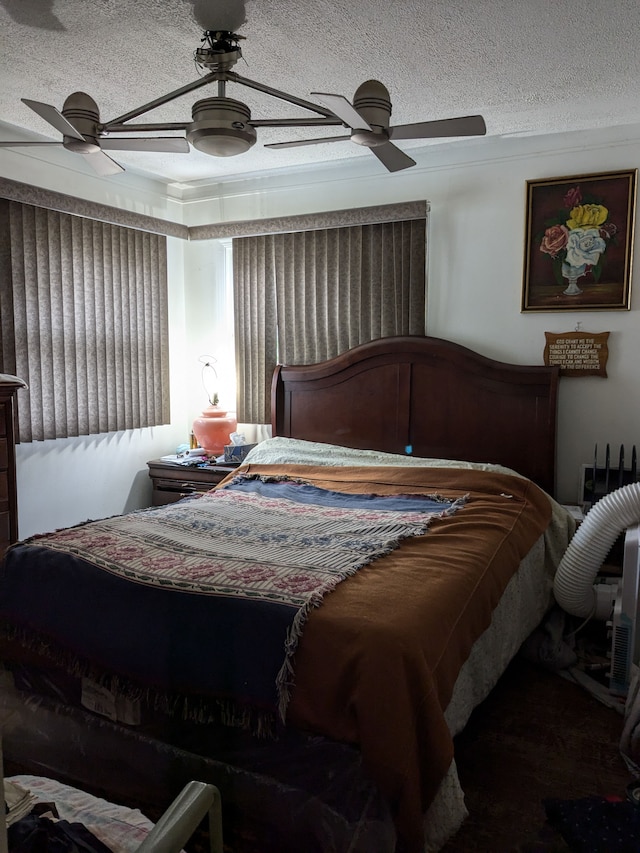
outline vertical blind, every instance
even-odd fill
[[[357,345],[374,339],[397,335],[426,334],[426,219],[413,220],[241,238],[233,239],[233,255],[236,361],[238,380],[238,421],[250,423],[269,423],[271,378],[277,362],[292,364],[313,363],[330,358]]]
[[[20,376],[30,388],[19,400],[19,440],[30,441],[93,434],[169,423],[168,315],[166,237],[3,199],[0,204],[0,371]]]

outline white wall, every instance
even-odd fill
[[[101,518],[151,504],[151,482],[148,475],[147,461],[174,452],[179,444],[188,440],[189,424],[186,415],[186,391],[182,378],[185,372],[184,288],[183,283],[184,241],[168,238],[169,301],[170,332],[169,336],[171,415],[171,424],[164,426],[60,440],[51,440],[20,444],[16,448],[19,534],[20,538],[78,523],[91,518]]]
[[[190,225],[211,221],[213,212],[221,222],[353,207],[405,200],[426,199],[431,203],[428,258],[428,333],[467,345],[492,358],[518,363],[543,364],[544,331],[559,332],[574,330],[578,322],[585,332],[610,331],[608,377],[562,378],[560,383],[558,439],[558,497],[565,502],[577,501],[581,466],[592,462],[596,442],[603,461],[605,444],[610,443],[616,459],[620,444],[626,445],[628,458],[633,443],[640,443],[640,408],[637,367],[640,362],[639,288],[632,289],[631,311],[520,312],[525,229],[525,188],[526,180],[637,168],[640,161],[640,129],[629,128],[558,136],[476,140],[453,146],[433,146],[413,155],[419,166],[393,175],[383,173],[365,157],[352,162],[348,179],[338,167],[321,168],[267,181],[263,179],[238,180],[216,187],[216,197],[190,198],[185,221]]]
[[[520,313],[524,239],[525,182],[530,179],[634,168],[640,159],[640,130],[629,129],[548,137],[471,141],[454,146],[436,145],[414,153],[419,166],[390,176],[382,171],[374,157],[360,157],[345,164],[296,171],[284,176],[263,176],[184,191],[181,199],[164,197],[157,184],[137,178],[95,179],[80,172],[54,171],[4,148],[0,154],[0,175],[55,190],[192,225],[364,206],[402,200],[427,199],[430,203],[428,291],[428,333],[465,344],[490,357],[517,363],[542,364],[545,331],[562,332],[574,329],[577,322],[587,332],[611,331],[608,377],[562,378],[560,388],[558,446],[558,496],[565,501],[576,501],[581,464],[592,462],[594,445],[611,444],[615,456],[620,444],[640,443],[640,408],[635,367],[640,361],[640,337],[637,333],[640,292],[632,293],[631,311],[540,313]],[[151,496],[146,461],[174,451],[176,446],[187,439],[193,418],[206,403],[200,380],[199,355],[228,353],[229,331],[224,297],[223,244],[217,240],[186,242],[169,238],[172,419],[168,427],[20,446],[18,450],[19,521],[21,537],[148,504]]]
[[[215,360],[215,369],[218,375],[217,389],[220,399],[220,406],[231,412],[235,412],[235,373],[233,345],[233,313],[232,302],[225,288],[225,249],[230,246],[230,241],[209,240],[189,242],[186,253],[184,272],[188,292],[185,308],[188,333],[185,355],[186,367],[185,382],[187,386],[188,406],[186,414],[190,424],[208,404],[207,393],[202,381],[202,356],[212,356]]]
[[[586,146],[562,153],[544,151],[530,156],[462,169],[448,175],[446,182],[430,182],[432,209],[431,226],[428,327],[431,334],[461,342],[489,356],[519,363],[542,363],[546,331],[561,333],[579,328],[587,332],[610,332],[607,377],[564,377],[560,378],[558,438],[558,497],[567,503],[578,500],[581,466],[593,462],[595,443],[599,448],[599,459],[604,462],[604,447],[609,442],[616,457],[621,443],[627,446],[627,460],[634,442],[640,447],[640,413],[637,366],[640,361],[639,309],[640,289],[632,290],[631,311],[520,312],[524,241],[525,180],[573,175],[639,167],[640,139],[625,144],[593,149]],[[454,215],[449,199],[456,198]]]
[[[170,333],[171,423],[167,426],[60,440],[19,444],[17,449],[18,513],[20,538],[78,523],[87,519],[104,517],[151,504],[151,482],[148,476],[146,461],[174,451],[178,444],[188,440],[187,392],[183,383],[186,333],[185,328],[184,254],[186,243],[176,238],[167,238]],[[65,158],[71,164],[79,163],[78,168],[46,169],[35,157],[22,157],[4,148],[0,157],[0,174],[11,179],[156,217],[179,221],[181,207],[164,196],[162,185],[127,174],[111,181],[95,177],[86,170],[80,158]]]
[[[165,183],[128,172],[108,177],[100,177],[79,157],[63,150],[35,147],[26,149],[1,148],[0,153],[0,176],[30,185],[149,216],[181,222],[182,206],[174,199],[168,196]],[[49,159],[57,161],[55,167],[50,166]]]

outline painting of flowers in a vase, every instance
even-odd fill
[[[522,303],[522,311],[603,310],[629,309],[637,174],[635,170],[528,181],[527,190],[524,277]]]

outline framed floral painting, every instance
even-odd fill
[[[634,170],[527,181],[524,273],[521,311],[629,310],[637,174]]]

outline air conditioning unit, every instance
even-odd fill
[[[582,618],[585,624],[591,619],[605,621],[610,630],[611,654],[609,678],[604,693],[618,700],[626,701],[636,668],[640,662],[638,619],[640,600],[640,482],[635,481],[608,493],[596,501],[587,513],[564,554],[556,571],[554,582],[554,593],[557,603],[569,614]],[[597,575],[611,549],[619,540],[622,545],[622,569],[620,575],[597,579]]]
[[[609,691],[614,695],[626,698],[629,691],[634,666],[638,665],[640,658],[639,647],[640,633],[637,626],[640,600],[640,523],[627,528],[624,539],[623,564],[621,578],[613,583],[616,588],[613,592],[613,608],[611,618],[611,665]]]

